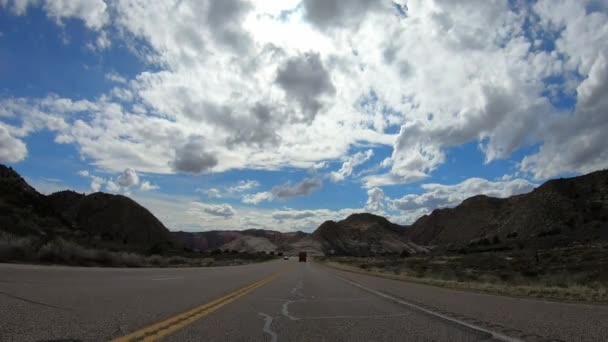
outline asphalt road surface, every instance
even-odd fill
[[[169,269],[118,269],[0,264],[0,341],[273,341],[608,341],[608,306],[573,304],[495,296],[450,290],[333,270],[311,262],[300,263],[293,259],[251,265],[227,267]]]

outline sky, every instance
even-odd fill
[[[0,163],[11,166],[43,194],[70,188],[83,194],[101,191],[129,196],[155,214],[169,229],[190,231],[261,228],[285,231],[313,231],[322,221],[342,219],[354,212],[372,212],[406,225],[437,208],[452,207],[477,193],[501,198],[528,192],[549,178],[573,176],[608,168],[608,0],[409,0],[393,1],[353,0],[210,1],[196,0],[0,0]]]

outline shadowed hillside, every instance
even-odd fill
[[[364,256],[391,253],[397,254],[401,253],[405,250],[409,253],[424,252],[426,249],[413,243],[403,236],[403,227],[392,223],[383,217],[370,214],[363,213],[351,215],[344,220],[336,222],[332,221],[326,221],[312,234],[313,238],[321,243],[325,254],[348,255]]]
[[[99,241],[118,248],[126,246],[147,252],[159,253],[167,249],[175,247],[168,229],[149,211],[128,197],[103,193],[95,193],[88,195],[83,195],[70,191],[63,191],[52,194],[48,197],[49,204],[69,222],[87,235],[90,242]]]
[[[608,239],[608,171],[604,170],[573,178],[551,180],[529,193],[504,199],[493,198],[485,196],[473,196],[454,208],[440,209],[422,217],[406,230],[406,236],[417,243],[425,245],[489,245],[509,241],[531,244],[567,244],[573,241],[588,241]]]

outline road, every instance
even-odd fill
[[[502,341],[608,341],[608,306],[573,304],[495,296],[444,289],[334,270],[311,262],[299,263],[295,260],[278,260],[261,264],[227,267],[164,269],[122,269],[0,264],[0,341],[126,341],[130,340],[171,341]]]

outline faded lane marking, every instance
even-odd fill
[[[168,277],[164,278],[154,278],[150,280],[156,281],[171,280],[178,279],[182,279],[185,277]]]
[[[334,275],[339,279],[352,285],[360,289],[408,307],[410,307],[423,312],[427,314],[473,330],[486,334],[490,334],[493,339],[506,342],[524,342],[522,340],[499,333],[470,323],[465,322],[437,312],[432,311],[420,306],[389,295],[379,291],[374,290],[342,277]]]
[[[119,337],[113,340],[115,342],[140,341],[156,341],[173,333],[191,324],[207,315],[266,284],[278,277],[279,273],[275,273],[265,278],[222,297],[184,312],[175,316],[136,331],[123,337]]]
[[[263,331],[269,335],[270,335],[271,339],[270,341],[273,342],[277,342],[278,338],[277,334],[273,331],[271,330],[272,320],[273,322],[273,317],[263,313],[259,313],[259,315],[263,316],[265,321],[264,328],[263,326]]]

